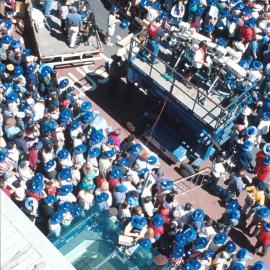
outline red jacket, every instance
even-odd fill
[[[264,165],[264,163],[265,153],[263,151],[259,151],[256,155],[256,163],[255,172],[257,169],[257,167]]]
[[[270,232],[268,231],[267,231],[262,227],[259,234],[258,239],[265,245],[269,245],[270,243]]]
[[[37,165],[38,157],[38,151],[33,149],[30,149],[29,152],[28,156],[29,166],[34,169],[36,169]]]
[[[240,28],[240,32],[241,36],[244,40],[244,43],[248,43],[249,42],[255,38],[255,33],[254,29],[249,27],[244,26]]]
[[[265,181],[268,177],[270,173],[270,166],[263,165],[261,166],[256,167],[255,174],[256,172],[258,180],[263,181]]]

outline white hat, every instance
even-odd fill
[[[244,111],[241,113],[246,116],[247,116],[251,115],[252,111],[249,107],[246,107]]]
[[[236,49],[238,51],[245,52],[246,49],[244,44],[240,41],[233,41],[232,44],[234,49]]]
[[[263,6],[258,4],[255,4],[253,7],[253,12],[259,12],[263,10]]]

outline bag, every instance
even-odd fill
[[[149,36],[154,39],[157,37],[157,30],[158,30],[156,25],[153,23],[152,22],[149,26],[148,31]]]
[[[118,242],[119,245],[126,246],[130,247],[133,246],[135,242],[134,243],[134,238],[129,236],[121,235],[119,235]]]

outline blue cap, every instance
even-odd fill
[[[84,215],[84,211],[83,208],[80,204],[76,204],[71,208],[70,212],[74,218],[77,217]]]
[[[266,263],[262,261],[259,261],[255,262],[254,267],[253,265],[253,270],[266,270]]]
[[[180,245],[184,246],[187,242],[187,241],[186,237],[184,233],[178,233],[175,238],[177,244]]]
[[[7,44],[11,42],[12,41],[12,37],[9,35],[4,35],[2,38],[2,42],[4,43],[8,43]]]
[[[49,120],[48,125],[49,132],[50,131],[54,131],[56,129],[57,125],[56,121],[54,120]]]
[[[88,154],[90,158],[92,158],[100,156],[101,152],[100,148],[96,147],[93,147],[89,149]]]
[[[224,245],[227,240],[227,238],[228,238],[226,234],[222,232],[217,233],[214,237],[213,240],[213,241],[215,244],[219,246]]]
[[[43,66],[41,69],[41,73],[44,77],[52,73],[53,71],[53,69],[49,66]]]
[[[185,254],[184,252],[184,248],[181,246],[176,245],[176,247],[175,245],[172,251],[171,256],[173,259],[178,259],[182,258]]]
[[[70,210],[73,206],[73,204],[71,202],[67,201],[64,202],[60,204],[59,205],[59,210],[64,213],[66,213],[70,211]]]
[[[126,186],[122,184],[118,184],[116,187],[116,191],[119,192],[123,192],[121,193],[126,192],[128,191],[126,190],[128,190]]]
[[[156,164],[158,160],[156,156],[154,155],[150,155],[147,159],[147,163],[149,163],[151,165],[155,165]]]
[[[241,149],[244,151],[251,151],[252,150],[254,145],[253,144],[251,141],[248,140],[243,143],[245,144],[243,144]]]
[[[72,174],[71,176],[71,168],[69,167],[68,167],[61,169],[61,171],[59,173],[59,178],[62,180],[66,180],[70,178],[71,178]]]
[[[242,11],[242,15],[247,16],[247,15],[251,15],[253,11],[251,8],[247,7],[245,7]]]
[[[6,20],[4,23],[5,27],[8,29],[10,29],[12,25],[12,21],[10,20]]]
[[[211,24],[207,24],[204,30],[206,33],[210,33],[214,31],[215,30],[215,26],[214,25],[210,23]]]
[[[144,238],[142,239],[141,239],[139,243],[142,248],[148,251],[151,249],[152,243],[150,239],[148,238]]]
[[[131,218],[131,224],[133,228],[140,230],[147,225],[147,221],[145,217],[137,215],[132,215]]]
[[[32,186],[31,191],[34,193],[38,194],[42,192],[44,187],[44,183],[42,182],[32,182],[31,184]]]
[[[0,63],[0,72],[4,72],[6,68],[6,65],[2,63]]]
[[[19,97],[18,93],[14,91],[13,91],[9,93],[6,97],[7,102],[10,103],[16,102],[16,101]]]
[[[195,230],[194,229],[190,227],[191,228],[186,229],[184,232],[185,237],[187,242],[191,242],[196,239],[196,234],[197,234]]]
[[[236,244],[232,241],[230,240],[226,242],[225,246],[225,250],[227,253],[231,253],[235,252],[236,248]]]
[[[54,160],[50,160],[46,162],[44,166],[45,171],[47,171],[53,167],[57,166],[56,165],[56,162]]]
[[[124,167],[128,166],[128,159],[125,157],[121,157],[121,159],[116,161],[116,165],[123,166]]]
[[[25,56],[29,56],[31,54],[31,50],[27,48],[24,48],[22,51],[22,55]]]
[[[234,9],[237,10],[243,10],[245,8],[245,4],[241,1],[242,2],[238,2],[235,6]]]
[[[0,150],[0,160],[1,162],[5,160],[6,159],[8,155],[8,151],[7,148],[1,147]]]
[[[141,0],[140,2],[140,6],[144,8],[144,7],[149,6],[149,0]]]
[[[254,70],[258,70],[259,71],[263,69],[263,63],[261,61],[257,61],[257,60],[253,62],[252,67]]]
[[[170,190],[172,189],[174,185],[173,186],[173,181],[168,179],[163,179],[163,180],[159,182],[159,186],[160,186],[162,190]]]
[[[118,179],[122,177],[123,175],[122,171],[118,169],[114,168],[109,172],[109,178],[112,179]]]
[[[60,224],[63,220],[63,214],[61,212],[57,211],[52,214],[50,219],[52,224]]]
[[[239,18],[239,16],[235,15],[231,15],[230,17],[229,15],[229,19],[228,17],[229,21],[236,23],[238,22]]]
[[[95,199],[97,203],[101,203],[107,201],[109,199],[109,195],[105,192],[102,192],[98,194]]]
[[[234,199],[230,200],[230,201],[226,203],[226,208],[229,210],[235,209],[239,209],[240,206],[238,201],[236,200],[232,200]]]
[[[195,250],[202,250],[206,248],[208,244],[208,241],[206,237],[198,237],[196,240],[195,238],[194,245]]]
[[[256,24],[256,19],[253,17],[249,19],[245,22],[245,26],[251,28],[249,27],[254,27]]]
[[[60,81],[58,86],[60,90],[61,89],[66,88],[69,84],[69,80],[66,78],[64,79],[63,79]]]
[[[53,195],[49,195],[43,199],[44,203],[48,205],[53,204],[57,202],[57,198]]]
[[[265,166],[269,166],[270,164],[270,156],[268,155],[267,154],[264,158],[264,164]]]
[[[228,43],[228,40],[227,40],[223,38],[219,38],[217,42],[218,45],[224,47],[226,47]]]
[[[204,211],[202,209],[198,208],[199,209],[195,209],[192,214],[191,217],[193,221],[203,221],[204,219],[204,215],[205,217]]]
[[[65,122],[71,119],[72,117],[72,112],[69,108],[65,108],[60,114],[60,118],[61,122]]]
[[[73,188],[72,185],[65,185],[61,186],[58,192],[59,195],[61,196],[65,196],[69,193],[72,192]]]
[[[111,158],[115,155],[115,151],[113,150],[110,150],[103,152],[102,155],[103,158]]]
[[[91,122],[94,118],[94,114],[90,111],[85,111],[87,112],[82,113],[80,118],[83,123],[87,123]]]
[[[91,102],[87,101],[84,101],[81,105],[80,107],[81,111],[86,112],[91,110],[92,108],[92,106]]]
[[[240,248],[236,254],[236,258],[240,260],[244,260],[248,258],[248,250],[245,248]]]
[[[113,13],[118,11],[118,9],[116,5],[112,5],[111,9],[111,13],[112,11]]]
[[[37,66],[33,64],[29,64],[31,65],[28,65],[26,71],[29,73],[33,73],[35,71],[36,67]]]
[[[263,148],[263,150],[266,155],[270,155],[270,143],[266,143]]]
[[[162,227],[164,224],[164,220],[163,216],[159,214],[155,214],[152,218],[152,223],[154,227]]]
[[[71,131],[76,130],[80,125],[79,121],[75,121],[77,120],[73,121],[68,125],[70,126],[68,126]]]
[[[127,19],[123,19],[120,24],[120,26],[122,29],[126,29],[129,25],[129,21]]]
[[[270,215],[270,209],[264,206],[262,206],[257,209],[256,210],[256,214],[259,218],[264,219],[269,217]]]
[[[268,232],[270,232],[270,222],[265,222],[264,225],[264,230]]]
[[[250,126],[246,129],[246,133],[248,137],[256,137],[257,133],[257,128],[254,126]]]
[[[140,154],[141,150],[142,152],[142,148],[141,144],[134,144],[130,147],[129,151],[130,153],[135,155]]]
[[[81,145],[77,145],[74,149],[74,153],[77,154],[81,154],[86,152],[87,150],[87,146],[84,144],[79,144]]]
[[[264,112],[262,116],[262,120],[267,121],[269,121],[270,119],[270,112]]]
[[[63,160],[67,158],[69,155],[69,151],[66,149],[62,149],[58,151],[57,156],[59,160]]]
[[[234,263],[231,269],[234,270],[245,270],[245,268],[243,264],[239,263],[235,263],[235,265]]]
[[[235,209],[230,210],[228,211],[228,215],[229,219],[232,219],[239,220],[241,215],[239,210]]]
[[[218,2],[217,0],[208,0],[207,2],[209,6],[216,6]]]
[[[230,14],[229,10],[227,9],[221,9],[220,13],[218,14],[223,17],[228,17]]]
[[[194,270],[199,270],[201,268],[201,264],[197,259],[193,258],[191,259],[187,262]]]
[[[153,7],[158,10],[162,9],[161,8],[161,3],[159,1],[155,1],[152,6]]]
[[[32,177],[32,181],[35,182],[43,182],[44,178],[44,175],[41,173],[37,173]]]
[[[9,46],[14,49],[16,49],[20,47],[21,43],[19,40],[12,40]]]
[[[137,171],[139,177],[143,177],[145,173],[149,171],[149,169],[147,168],[143,168]]]
[[[102,131],[103,130],[97,130],[93,128],[92,128],[90,136],[90,143],[91,145],[95,145],[101,143],[105,137]]]

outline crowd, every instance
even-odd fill
[[[121,140],[121,129],[110,130],[109,125],[98,111],[93,110],[91,103],[72,86],[67,79],[58,79],[57,71],[46,65],[40,66],[30,50],[23,47],[22,42],[11,37],[12,23],[9,19],[1,19],[0,46],[1,57],[0,70],[1,83],[0,88],[1,111],[0,118],[0,187],[34,223],[44,224],[49,234],[60,236],[62,228],[70,226],[75,218],[83,217],[85,212],[91,211],[91,206],[97,205],[100,211],[107,211],[126,227],[119,237],[118,249],[130,257],[137,247],[147,250],[156,249],[160,254],[153,260],[158,266],[169,262],[183,269],[242,269],[267,270],[267,264],[261,260],[250,266],[248,262],[253,252],[269,260],[270,236],[270,209],[266,207],[265,191],[268,187],[270,168],[270,144],[267,143],[270,123],[269,68],[267,57],[269,40],[269,14],[262,10],[256,11],[257,4],[233,1],[227,2],[223,1],[206,3],[193,0],[187,3],[181,2],[171,6],[171,17],[177,12],[179,19],[186,16],[198,31],[205,31],[211,20],[213,39],[216,32],[230,42],[235,41],[245,47],[242,60],[248,69],[250,65],[249,77],[256,85],[249,105],[237,120],[231,142],[236,153],[235,166],[225,183],[225,188],[221,183],[226,175],[226,164],[223,156],[216,156],[212,166],[210,188],[224,200],[225,212],[217,222],[213,220],[205,214],[203,209],[194,209],[190,202],[180,206],[175,197],[174,182],[166,177],[159,163],[158,156],[143,145],[132,135]],[[229,236],[230,231],[237,226],[252,237],[258,238],[251,253],[246,247],[238,248]],[[245,190],[247,195],[243,206],[238,201],[238,197]],[[151,5],[148,9],[160,9],[159,5]],[[255,164],[254,149],[262,149],[257,152]],[[230,27],[234,18],[234,30]],[[171,5],[167,0],[166,8]],[[228,76],[234,82],[233,76]]]

